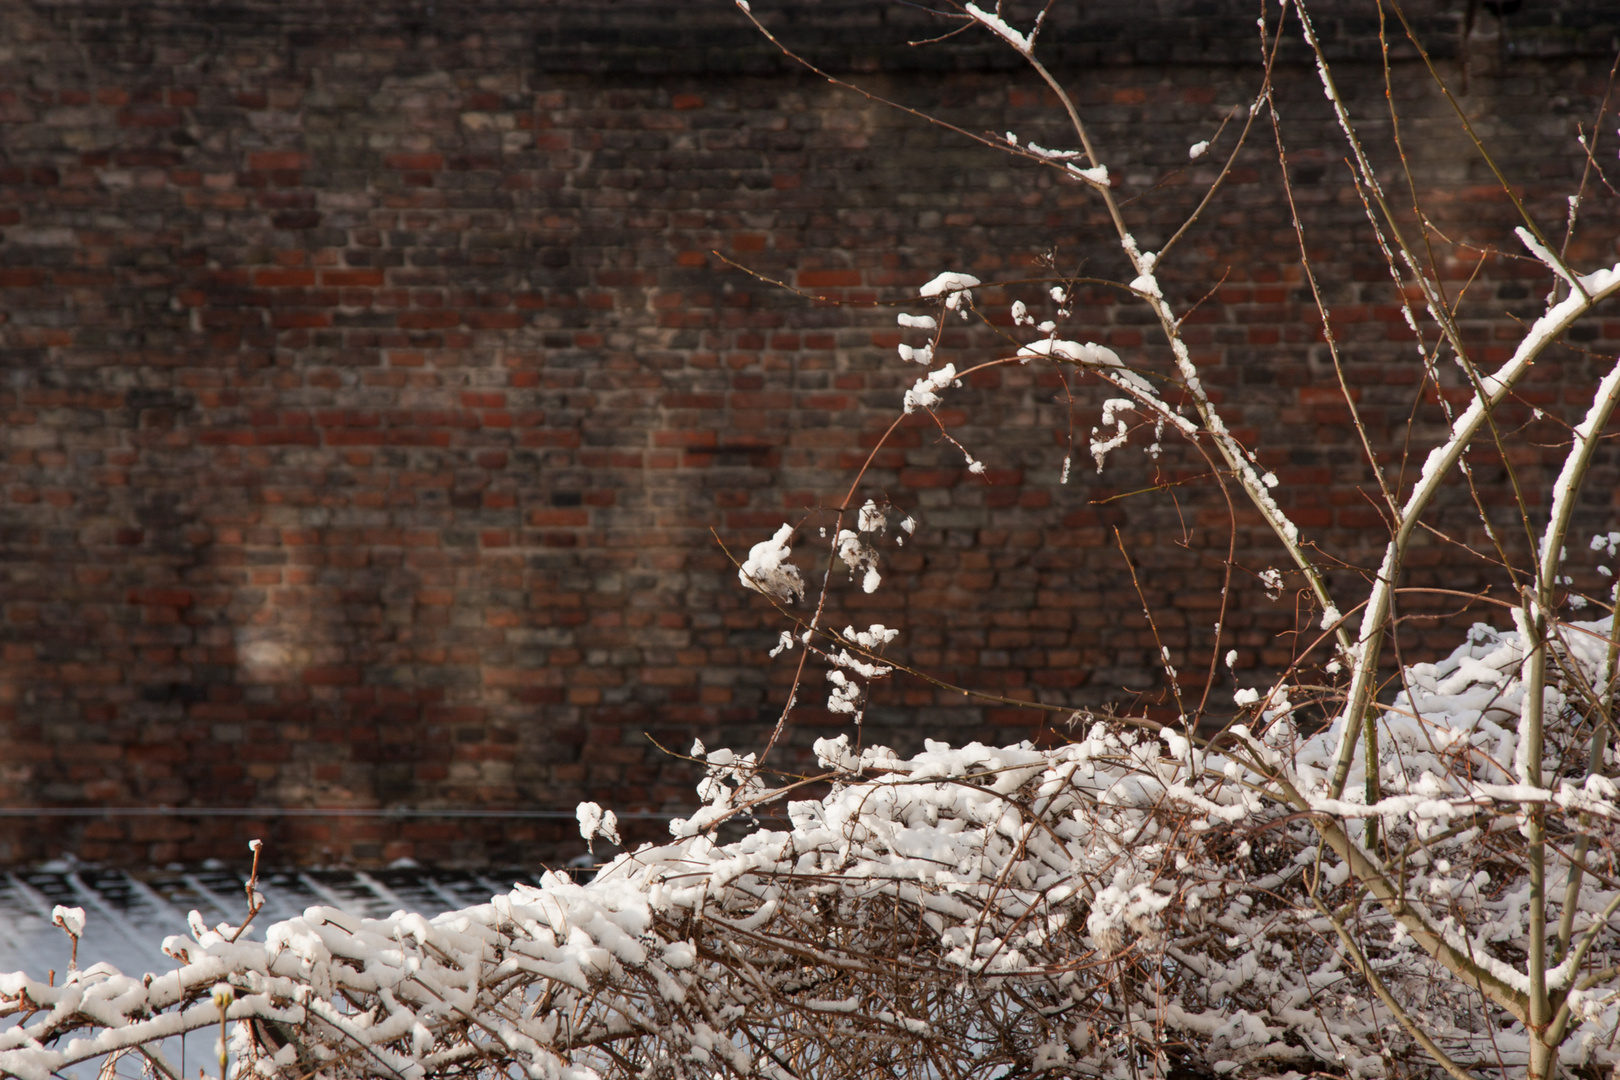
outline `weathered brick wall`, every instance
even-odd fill
[[[651,744],[757,746],[780,712],[794,663],[764,659],[780,625],[763,600],[742,591],[710,528],[738,554],[785,520],[837,503],[916,371],[896,361],[893,301],[947,267],[993,282],[1061,271],[1105,277],[1120,270],[1104,215],[1082,191],[794,69],[762,44],[730,3],[140,3],[5,0],[0,22],[0,804],[567,808],[583,796],[620,808],[687,805],[687,772]],[[1225,505],[1206,483],[1111,502],[1157,477],[1139,446],[1097,478],[1081,445],[1072,484],[1057,485],[1071,409],[1056,376],[1034,367],[991,372],[949,396],[945,416],[990,472],[980,480],[928,426],[908,423],[877,457],[858,491],[916,515],[918,536],[888,553],[886,587],[870,597],[834,573],[831,620],[901,626],[900,658],[968,686],[1070,706],[1163,695],[1155,648],[1113,534],[1118,529],[1185,679],[1202,678],[1227,544]],[[1352,577],[1372,560],[1380,525],[1302,280],[1270,131],[1264,126],[1163,279],[1184,302],[1210,291],[1188,332],[1231,421],[1280,476],[1282,502]],[[1228,21],[1166,3],[1057,11],[1044,48],[1092,124],[1145,247],[1161,245],[1214,173],[1186,153],[1259,86],[1251,8]],[[1584,162],[1573,136],[1604,94],[1616,20],[1597,4],[1570,4],[1499,22],[1481,13],[1463,51],[1458,12],[1426,11],[1422,23],[1470,115],[1535,213],[1553,227]],[[72,850],[102,860],[236,856],[245,835],[266,835],[281,859],[550,859],[579,849],[566,821],[173,818],[0,824],[0,860]],[[1374,443],[1400,447],[1419,372],[1311,69],[1290,48],[1277,77],[1295,189]],[[1012,55],[983,40],[907,49],[924,16],[914,7],[762,2],[755,7],[814,60],[961,127],[1067,146],[1060,114]],[[1491,251],[1509,245],[1516,215],[1408,53],[1395,51],[1413,170],[1436,224],[1464,247],[1442,255],[1484,359],[1498,358],[1546,288],[1538,267]],[[905,677],[877,691],[871,738],[1033,736],[1040,714],[978,704]],[[1348,3],[1320,19],[1398,199],[1372,26]],[[1297,614],[1239,574],[1225,637],[1250,672],[1287,661]],[[1077,305],[1070,334],[1156,361],[1146,313],[1097,288]],[[1612,320],[1541,366],[1526,403],[1556,411],[1620,338]],[[1417,553],[1416,574],[1467,589],[1491,579],[1489,567],[1438,541]],[[1615,200],[1597,191],[1570,255],[1583,264],[1615,259]],[[724,266],[711,249],[815,294],[854,305],[812,303]],[[1280,562],[1256,520],[1239,520],[1243,564]],[[957,363],[993,355],[993,338],[961,328],[946,337]],[[1034,286],[979,292],[998,311],[1020,296],[1043,318],[1052,306]],[[1189,479],[1202,461],[1167,444],[1159,476]],[[1103,394],[1082,386],[1072,414],[1083,443]],[[804,707],[786,761],[830,728]],[[1532,501],[1545,486],[1545,454],[1516,461]],[[1610,521],[1615,472],[1606,464],[1589,517]],[[1462,492],[1440,518],[1477,539]],[[1441,429],[1433,403],[1418,409],[1419,441]]]

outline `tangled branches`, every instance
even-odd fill
[[[586,885],[559,875],[434,920],[408,913],[367,921],[324,907],[270,927],[260,943],[223,926],[164,942],[178,969],[138,979],[95,964],[54,987],[20,975],[0,976],[0,995],[24,1020],[0,1037],[0,1070],[31,1080],[123,1048],[140,1047],[160,1074],[179,1075],[156,1048],[164,1037],[218,1023],[222,999],[238,1075],[352,1077],[494,1076],[515,1068],[533,1077],[909,1077],[1002,1075],[1033,1068],[1055,1075],[1377,1073],[1392,1065],[1421,1071],[1428,1051],[1378,1005],[1389,994],[1451,1061],[1511,1069],[1529,1058],[1528,1034],[1506,1026],[1422,944],[1429,931],[1471,957],[1476,978],[1523,988],[1527,892],[1512,870],[1525,859],[1523,793],[1512,784],[1524,640],[1481,628],[1450,659],[1410,671],[1413,690],[1380,717],[1384,801],[1337,807],[1326,794],[1337,732],[1301,733],[1285,712],[1267,710],[1261,730],[1235,729],[1227,751],[1196,748],[1174,733],[1096,721],[1084,739],[1056,748],[933,745],[910,759],[832,738],[817,744],[826,795],[802,801],[763,787],[751,760],[708,752],[710,805],[723,806],[745,789],[750,810],[786,816],[724,844],[709,829],[620,856]],[[1613,1066],[1620,1010],[1611,972],[1619,961],[1613,784],[1569,777],[1541,794],[1563,838],[1587,840],[1577,865],[1601,884],[1576,891],[1563,974],[1571,1063]],[[1379,821],[1382,850],[1405,850],[1399,906],[1378,905],[1320,834],[1322,820]],[[1607,622],[1581,625],[1562,661],[1572,678],[1593,680],[1606,662]],[[1566,885],[1577,864],[1572,847],[1557,844],[1553,880]]]

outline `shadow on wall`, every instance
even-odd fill
[[[145,407],[127,434],[134,446],[121,499],[62,532],[87,545],[30,552],[41,589],[50,593],[30,642],[13,642],[4,682],[8,725],[8,801],[93,806],[412,808],[469,811],[554,806],[559,800],[518,784],[518,736],[489,700],[477,635],[484,608],[476,595],[456,604],[457,592],[476,593],[480,572],[476,549],[450,556],[404,530],[361,530],[312,524],[323,510],[288,510],[287,463],[254,462],[263,450],[209,452],[184,463],[152,441],[206,444],[206,428]],[[10,823],[12,861],[74,850],[87,859],[154,861],[234,856],[247,836],[262,836],[293,861],[386,861],[409,856],[448,863],[487,858],[486,850],[553,859],[579,844],[565,823],[367,818],[192,818],[176,817],[52,823],[44,829]],[[315,493],[335,478],[321,476],[322,451],[301,451],[297,470]],[[541,758],[542,767],[567,767],[567,748]],[[157,487],[188,480],[185,491]],[[139,527],[105,524],[119,516]]]

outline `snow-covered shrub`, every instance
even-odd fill
[[[931,745],[908,759],[840,737],[817,743],[827,795],[795,801],[796,785],[768,789],[746,759],[709,751],[707,830],[680,822],[681,838],[621,855],[585,886],[561,875],[433,920],[410,912],[371,921],[316,907],[250,941],[225,925],[166,940],[177,970],[140,979],[94,964],[56,986],[19,974],[0,976],[0,993],[28,1016],[0,1039],[0,1071],[30,1080],[125,1047],[142,1047],[172,1075],[155,1046],[170,1034],[234,1019],[233,1063],[240,1076],[417,1077],[518,1071],[530,1076],[935,1076],[951,1067],[1004,1076],[1039,1066],[1057,1075],[1386,1073],[1423,1064],[1418,1032],[1451,1060],[1521,1072],[1534,1048],[1523,1026],[1501,1023],[1526,996],[1531,904],[1527,807],[1579,827],[1587,848],[1546,860],[1555,893],[1569,888],[1571,857],[1602,862],[1572,902],[1564,959],[1551,966],[1569,1062],[1608,1066],[1620,1059],[1609,1039],[1620,1017],[1612,986],[1620,945],[1608,922],[1620,903],[1607,849],[1617,826],[1613,782],[1593,772],[1530,787],[1516,779],[1527,639],[1480,626],[1445,662],[1411,668],[1408,688],[1379,717],[1382,799],[1363,803],[1359,757],[1345,800],[1330,795],[1340,728],[1304,735],[1283,711],[1229,732],[1224,750],[1197,746],[1172,729],[1103,720],[1062,748]],[[1574,625],[1562,669],[1589,684],[1604,678],[1612,641],[1608,620]],[[709,831],[728,816],[781,806],[786,820],[720,844]],[[1373,849],[1358,842],[1368,821],[1379,825]]]
[[[740,582],[779,608],[787,624],[773,653],[796,667],[793,698],[767,744],[748,753],[692,748],[707,768],[697,813],[672,823],[672,842],[623,853],[587,885],[556,875],[464,911],[363,921],[323,907],[265,929],[262,942],[227,925],[167,940],[175,971],[134,977],[95,963],[55,980],[1,974],[0,1073],[42,1080],[65,1067],[133,1050],[151,1073],[177,1077],[161,1041],[182,1031],[229,1025],[228,1067],[243,1077],[961,1077],[1198,1077],[1600,1075],[1620,1065],[1620,879],[1615,749],[1616,595],[1574,596],[1566,560],[1575,505],[1620,393],[1620,365],[1598,381],[1569,426],[1565,461],[1545,510],[1516,493],[1534,548],[1496,627],[1478,624],[1443,662],[1403,665],[1387,660],[1406,557],[1445,483],[1476,484],[1465,453],[1477,442],[1513,457],[1496,416],[1548,348],[1620,287],[1620,266],[1577,269],[1527,220],[1516,241],[1555,278],[1542,312],[1490,369],[1458,328],[1427,247],[1390,208],[1301,3],[1287,0],[1260,20],[1262,43],[1291,26],[1313,53],[1368,215],[1369,234],[1406,302],[1422,378],[1435,389],[1441,360],[1461,369],[1472,395],[1450,408],[1448,432],[1405,477],[1370,460],[1391,534],[1381,566],[1354,596],[1328,580],[1320,548],[1274,497],[1279,482],[1224,420],[1181,333],[1184,317],[1157,278],[1168,253],[1142,251],[1080,112],[1038,59],[1038,28],[968,2],[952,17],[964,30],[993,33],[1024,58],[1062,103],[1076,148],[1050,151],[1010,133],[1002,149],[1059,171],[1105,206],[1131,273],[1116,289],[1148,312],[1169,350],[1166,370],[1062,333],[1013,302],[1004,353],[978,363],[942,357],[949,321],[987,317],[968,274],[947,271],[928,283],[898,323],[929,338],[901,346],[897,363],[927,367],[895,404],[897,416],[927,415],[977,474],[985,469],[936,412],[963,378],[990,366],[1040,364],[1106,384],[1109,396],[1087,450],[1100,471],[1140,426],[1185,441],[1209,460],[1217,483],[1258,512],[1291,558],[1330,656],[1311,677],[1299,663],[1270,686],[1239,689],[1236,715],[1221,731],[1135,716],[1079,716],[1065,746],[928,745],[909,758],[859,740],[869,686],[898,666],[886,650],[905,628],[833,624],[824,583],[841,566],[869,592],[882,587],[882,544],[903,542],[916,527],[852,483],[828,528],[786,521],[737,565]],[[850,719],[850,733],[817,743],[820,772],[799,778],[772,772],[768,755],[815,677],[827,682],[826,709]],[[1199,141],[1188,157],[1227,156],[1276,110],[1268,80],[1230,138]],[[613,835],[610,812],[584,805],[582,833]],[[1251,568],[1272,593],[1287,587],[1279,568]],[[1603,533],[1589,547],[1613,557],[1620,533]],[[1072,282],[1050,283],[1062,318]],[[819,547],[821,573],[804,573],[805,550]],[[1341,345],[1327,337],[1334,371],[1342,376]]]

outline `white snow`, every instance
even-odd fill
[[[618,845],[622,842],[617,829],[617,817],[613,811],[604,811],[600,805],[594,802],[582,802],[575,808],[581,836],[589,842],[599,835]]]
[[[917,380],[913,387],[906,392],[904,399],[904,412],[911,413],[919,409],[931,409],[941,403],[939,392],[955,380],[956,376],[954,365],[949,363],[944,366]]]
[[[1030,56],[1032,47],[1030,40],[1024,35],[1015,30],[997,14],[985,11],[970,2],[965,4],[963,10],[976,21],[985,26],[1010,44],[1023,55]]]
[[[66,933],[76,938],[83,936],[85,924],[85,913],[82,907],[70,907],[63,905],[56,905],[53,909],[51,915],[52,922],[63,929]]]
[[[1088,183],[1100,188],[1107,188],[1111,186],[1108,170],[1105,165],[1099,165],[1089,168],[1081,168],[1071,163],[1065,166],[1070,174]]]
[[[1574,285],[1576,280],[1560,259],[1550,251],[1526,228],[1519,226],[1514,229],[1515,234],[1529,251],[1555,274]]]
[[[744,586],[786,604],[804,594],[804,583],[798,567],[787,561],[791,554],[790,542],[794,529],[792,525],[784,523],[771,539],[754,545],[738,573],[739,579]]]
[[[1112,350],[1094,343],[1083,344],[1071,341],[1048,338],[1030,342],[1022,346],[1017,355],[1023,357],[1050,356],[1092,366],[1123,367],[1121,360]]]
[[[1258,575],[1261,582],[1273,600],[1277,599],[1283,588],[1283,578],[1281,572],[1275,568],[1267,568]]]
[[[919,290],[919,296],[926,298],[944,295],[946,308],[950,310],[958,310],[964,302],[971,300],[971,288],[980,285],[979,279],[965,273],[953,272],[943,272],[923,285]]]
[[[1061,151],[1048,149],[1029,141],[1025,148],[1031,153],[1039,157],[1056,161],[1069,161],[1083,156],[1085,151],[1075,150]]]

